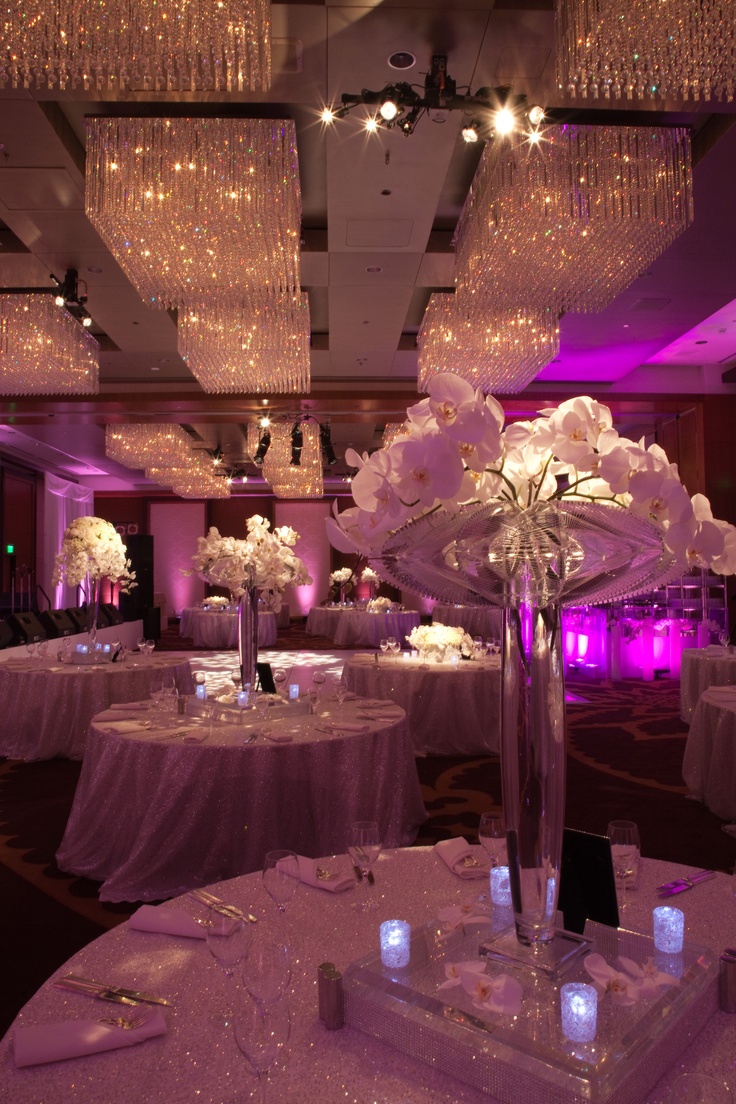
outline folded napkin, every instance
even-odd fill
[[[326,731],[336,733],[363,733],[369,731],[369,725],[349,722],[350,723],[326,722],[321,727]]]
[[[190,938],[206,939],[206,928],[182,910],[163,906],[142,905],[129,919],[129,928],[139,931],[153,932]]]
[[[119,710],[107,709],[97,714],[95,718],[96,721],[112,721],[116,722],[135,719],[135,712],[125,713]]]
[[[727,654],[722,645],[708,645],[703,650],[707,656],[723,656]]]
[[[265,731],[262,734],[265,738],[273,742],[280,743],[287,743],[293,741],[293,735],[286,733],[281,733]]]
[[[140,1027],[127,1029],[93,1020],[77,1020],[31,1027],[19,1026],[14,1031],[14,1054],[16,1066],[21,1067],[73,1058],[129,1046],[166,1033],[168,1027],[160,1009],[155,1009],[150,1017]],[[119,1006],[114,1006],[111,1016],[117,1011],[124,1015]]]
[[[463,837],[438,842],[433,849],[436,853],[454,874],[464,879],[489,878],[489,867],[484,856],[479,856]],[[473,859],[478,865],[472,865]],[[466,860],[471,860],[467,864]]]
[[[148,701],[144,702],[129,702],[113,703],[108,707],[112,710],[130,711],[131,710],[149,710],[151,703]]]
[[[396,706],[397,707],[381,709],[376,708],[361,711],[360,715],[370,719],[400,719],[404,710],[400,707]]]
[[[321,869],[317,859],[312,859],[298,855],[298,878],[302,883],[334,893],[342,892],[355,886],[356,882],[355,877],[351,875],[334,874],[328,878],[318,876]],[[278,865],[293,875],[297,874],[293,861],[281,859]]]
[[[134,720],[121,720],[111,724],[107,724],[103,730],[109,734],[115,734],[138,733],[142,731],[142,726],[140,721]]]

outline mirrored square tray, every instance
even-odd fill
[[[577,1104],[640,1104],[718,1007],[718,957],[709,950],[686,942],[682,956],[661,956],[648,936],[589,923],[584,933],[610,964],[617,968],[620,954],[642,965],[651,957],[659,969],[679,977],[679,985],[659,988],[657,998],[627,1006],[617,1005],[607,993],[599,1002],[596,1042],[574,1045],[562,1036],[558,993],[561,983],[591,980],[580,961],[559,982],[532,970],[486,959],[486,972],[492,976],[508,974],[520,980],[523,990],[521,1014],[516,1018],[479,1010],[460,986],[441,990],[446,964],[479,957],[479,946],[489,935],[488,929],[443,934],[435,922],[412,931],[410,964],[400,971],[383,967],[378,950],[350,966],[344,973],[344,1021],[508,1104]]]

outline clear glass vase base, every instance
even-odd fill
[[[584,956],[593,950],[593,941],[581,935],[559,929],[555,933],[553,939],[545,943],[526,945],[519,941],[515,926],[511,926],[501,931],[479,945],[479,956],[503,962],[518,969],[525,969],[555,981],[562,977]]]

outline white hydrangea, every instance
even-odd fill
[[[94,516],[86,516],[73,520],[65,530],[60,549],[55,559],[55,566],[52,578],[52,586],[64,581],[68,586],[77,586],[89,576],[93,582],[103,579],[119,584],[122,592],[127,593],[135,586],[135,573],[130,570],[131,563],[126,557],[127,550],[118,532],[110,522]]]
[[[471,636],[459,626],[447,626],[440,623],[433,623],[432,625],[415,627],[406,638],[412,649],[423,652],[432,653],[444,653],[447,648],[457,649],[465,656],[470,656],[474,654],[474,645]]]
[[[351,568],[347,567],[343,567],[332,572],[329,576],[329,585],[345,585],[353,580],[353,573]]]

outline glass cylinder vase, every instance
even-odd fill
[[[238,643],[239,663],[243,689],[248,683],[254,689],[256,678],[256,665],[258,653],[258,614],[259,596],[257,588],[253,587],[247,589],[240,598],[238,604]]]
[[[93,578],[89,572],[86,578],[85,588],[86,598],[86,615],[88,644],[91,651],[96,647],[101,583],[101,578]]]

